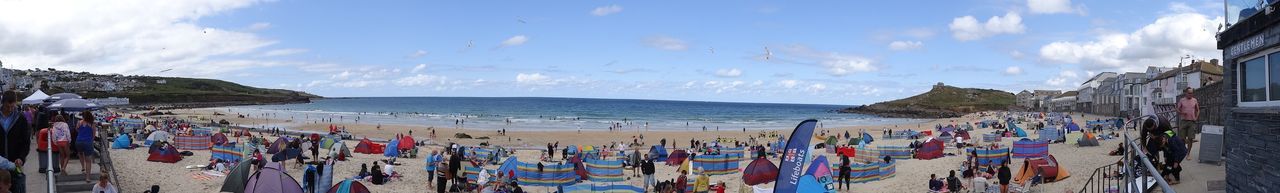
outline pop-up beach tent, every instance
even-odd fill
[[[667,150],[666,150],[665,146],[659,145],[658,145],[651,146],[648,156],[648,159],[650,159],[654,160],[658,162],[664,162],[667,160],[668,154]]]
[[[410,136],[406,135],[399,139],[399,144],[398,142],[397,148],[401,150],[409,150],[414,148],[416,144],[415,145],[416,142],[414,138]]]
[[[220,189],[220,192],[227,192],[240,193],[244,192],[245,184],[248,180],[253,165],[246,162],[238,164],[232,169],[225,179],[223,184]]]
[[[932,139],[922,144],[922,146],[917,150],[916,157],[918,159],[925,160],[929,160],[939,158],[943,156],[943,151],[945,148],[945,144],[943,141],[936,139]]]
[[[359,181],[355,181],[348,179],[336,184],[335,184],[329,189],[328,193],[370,193],[369,189]]]
[[[285,172],[281,164],[277,162],[270,162],[264,167],[252,175],[245,184],[244,193],[302,193],[304,192],[300,184],[295,179],[295,178]]]
[[[111,146],[112,149],[126,149],[133,148],[130,146],[132,146],[130,138],[128,134],[122,134],[118,136],[117,136],[115,140],[113,142]]]
[[[1059,181],[1068,178],[1070,175],[1065,166],[1060,165],[1052,155],[1048,155],[1044,157],[1030,158],[1024,160],[1024,163],[1020,169],[1018,169],[1018,173],[1015,177],[1014,182],[1019,184],[1023,184],[1036,176],[1038,171],[1042,177],[1045,183]]]
[[[332,157],[334,157],[339,161],[346,161],[346,158],[352,156],[351,152],[346,144],[341,142],[340,142],[333,144],[329,149],[330,153],[328,154]]]
[[[165,145],[167,146],[161,147],[155,151],[149,151],[148,161],[167,163],[175,163],[182,160],[181,156],[174,146],[170,145]]]
[[[360,141],[353,151],[356,153],[371,154],[379,154],[383,153],[382,145],[373,142],[366,138]]]

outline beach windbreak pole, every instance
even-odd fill
[[[803,166],[807,159],[810,150],[809,145],[818,120],[810,119],[802,122],[794,129],[783,151],[784,151],[775,185],[774,192],[782,192],[789,193],[798,191],[796,190],[804,171]]]

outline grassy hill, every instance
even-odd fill
[[[211,105],[267,104],[272,103],[287,103],[308,102],[313,98],[320,98],[322,97],[302,92],[279,89],[270,89],[251,87],[221,80],[189,78],[165,77],[135,76],[129,78],[144,84],[137,87],[130,88],[117,92],[105,92],[99,91],[77,92],[87,98],[122,97],[129,98],[131,103],[136,104],[179,103],[195,103]],[[159,83],[161,79],[165,83]],[[59,91],[56,87],[53,91]]]
[[[1006,110],[1015,104],[1015,94],[993,89],[961,88],[943,85],[940,83],[927,92],[907,98],[848,108],[839,111],[843,113],[851,113],[870,114],[891,117],[914,118],[941,118],[956,117],[975,112],[994,110]]]

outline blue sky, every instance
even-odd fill
[[[0,2],[0,29],[11,30],[0,35],[0,60],[9,68],[54,68],[105,73],[217,78],[254,86],[300,90],[331,97],[392,96],[521,96],[618,98],[789,103],[865,104],[919,94],[938,82],[964,87],[991,88],[1015,92],[1025,89],[1071,89],[1098,71],[1139,71],[1148,66],[1177,66],[1179,57],[1220,58],[1212,39],[1221,18],[1221,1],[1135,1],[1007,0],[919,2],[913,1],[511,1],[385,1],[366,2],[281,0],[277,1],[233,0],[166,2],[136,1],[104,2],[22,1]]]

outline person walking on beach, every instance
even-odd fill
[[[433,151],[424,159],[426,163],[424,168],[427,172],[428,180],[428,186],[430,187],[434,181],[435,176],[435,172],[440,158],[439,156],[439,152],[435,150],[431,150]]]
[[[644,181],[644,185],[645,192],[648,192],[650,186],[656,186],[653,175],[656,171],[655,169],[654,160],[650,159],[642,161],[641,166]]]
[[[1192,149],[1195,142],[1195,136],[1201,131],[1198,124],[1199,106],[1198,101],[1193,94],[1193,89],[1189,87],[1184,89],[1184,93],[1182,98],[1180,98],[1176,104],[1176,109],[1181,121],[1179,121],[1177,135],[1181,135],[1182,141],[1186,142],[1186,149]],[[1189,155],[1187,159],[1189,160]]]

